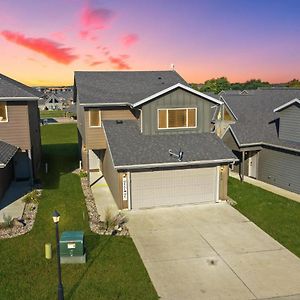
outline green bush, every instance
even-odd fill
[[[39,201],[40,196],[41,196],[40,192],[36,191],[38,190],[33,190],[33,191],[29,193],[24,197],[22,201],[27,204],[30,203],[32,203],[37,204]]]

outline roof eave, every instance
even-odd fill
[[[276,108],[272,111],[274,112],[278,112],[287,108],[292,105],[296,103],[300,104],[300,100],[298,98],[294,98],[296,99],[293,99]]]
[[[98,107],[120,107],[118,106],[132,107],[132,104],[127,102],[121,102],[119,103],[79,103],[80,106]]]
[[[36,97],[11,97],[7,96],[9,97],[0,97],[0,100],[9,101],[18,101],[27,100],[25,101],[30,100],[34,100],[36,101],[41,100],[44,98]]]
[[[228,159],[208,160],[197,161],[181,162],[161,163],[146,164],[130,165],[122,165],[116,166],[114,167],[118,170],[127,169],[143,169],[152,168],[171,167],[180,167],[196,165],[219,164],[217,163],[232,163],[236,161],[238,161],[238,159],[234,158],[230,158]]]

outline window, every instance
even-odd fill
[[[6,102],[0,102],[0,122],[7,122],[8,120],[7,111],[7,107]]]
[[[101,111],[97,109],[91,109],[89,110],[90,122],[90,127],[101,127]]]
[[[195,128],[197,125],[197,109],[195,108],[179,108],[177,109],[159,109],[158,112],[158,128],[161,129],[165,129],[186,128]]]

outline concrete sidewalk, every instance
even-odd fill
[[[278,195],[285,197],[297,202],[300,202],[300,195],[286,190],[270,184],[252,178],[247,176],[244,176],[244,181],[248,183],[256,186],[271,192]],[[230,176],[239,180],[240,180],[239,174],[234,172],[230,172]]]
[[[9,188],[6,192],[3,199],[0,202],[0,222],[3,222],[5,217],[17,218],[21,218],[24,210],[25,204],[22,200],[22,196],[23,198],[27,193],[31,191],[31,189],[30,182],[25,181],[27,182],[12,182]]]
[[[90,181],[92,185],[91,188],[94,197],[97,210],[100,216],[100,220],[103,221],[105,216],[106,210],[109,209],[113,215],[116,215],[119,211],[119,210],[116,204],[104,177],[103,177],[101,172],[93,172],[91,173],[90,174]]]

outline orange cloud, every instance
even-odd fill
[[[140,37],[136,34],[128,34],[124,36],[121,39],[122,44],[127,47],[128,47],[138,42],[139,38]]]
[[[78,56],[71,53],[74,48],[64,47],[61,44],[45,38],[33,38],[27,37],[21,33],[5,30],[0,33],[6,40],[34,51],[39,53],[59,63],[64,64],[69,64],[78,58]]]
[[[125,60],[129,58],[129,56],[127,55],[120,55],[119,57],[115,57],[111,56],[109,57],[109,61],[117,68],[115,69],[122,70],[126,70],[131,69],[127,62]]]

